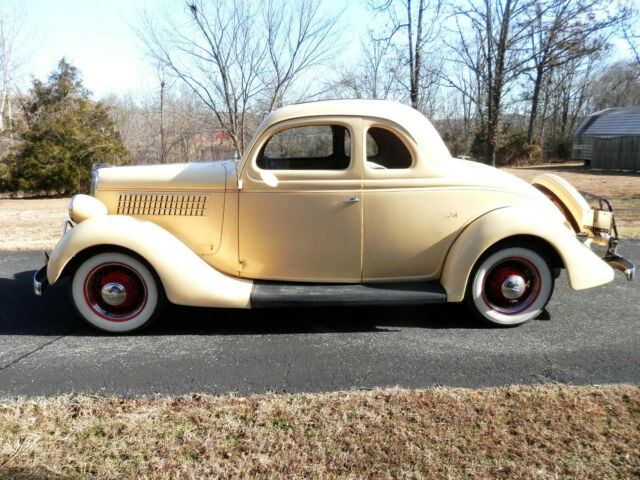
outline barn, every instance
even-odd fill
[[[582,160],[593,168],[620,170],[633,170],[640,171],[640,106],[631,106],[633,107],[610,108],[597,112],[586,117],[579,125],[574,133],[572,159]]]

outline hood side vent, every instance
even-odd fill
[[[207,195],[187,195],[165,194],[120,194],[118,202],[117,215],[154,216],[204,216],[208,197]]]

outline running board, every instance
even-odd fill
[[[437,282],[387,283],[365,284],[327,284],[289,283],[265,281],[256,281],[253,286],[251,294],[251,308],[292,307],[355,306],[398,305],[414,305],[447,303],[446,290]]]

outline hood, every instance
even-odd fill
[[[148,190],[161,191],[171,190],[182,191],[225,190],[227,181],[235,179],[235,163],[231,161],[211,162],[133,166],[126,166],[106,168],[100,168],[96,173],[98,177],[96,186],[100,190],[131,190],[144,191]]]

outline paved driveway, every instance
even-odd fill
[[[309,309],[242,311],[171,307],[159,322],[141,334],[117,337],[97,333],[84,325],[72,308],[67,297],[68,282],[54,285],[40,299],[31,294],[32,272],[42,264],[41,254],[34,252],[0,252],[0,398],[22,395],[50,395],[67,391],[130,396],[200,392],[215,393],[309,392],[398,385],[411,388],[426,388],[438,385],[477,387],[517,383],[564,382],[573,384],[640,383],[640,279],[629,283],[618,273],[613,283],[593,290],[574,292],[568,288],[565,277],[561,276],[545,317],[513,329],[493,329],[480,326],[459,304],[434,307]],[[623,242],[620,251],[638,265],[640,261],[640,240]]]

